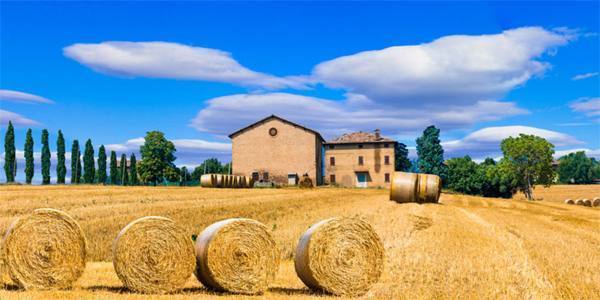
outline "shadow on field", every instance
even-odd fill
[[[272,287],[268,289],[270,292],[287,295],[306,295],[319,296],[323,296],[328,295],[322,292],[317,291],[313,291],[309,289],[305,288],[296,288],[276,287]]]
[[[118,293],[122,294],[127,293],[134,293],[134,292],[122,286],[106,286],[98,285],[96,286],[91,286],[83,288],[84,290],[88,290],[94,292],[104,291],[107,292]]]

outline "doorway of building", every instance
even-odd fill
[[[357,187],[362,188],[366,188],[367,186],[367,173],[356,173],[357,179]]]

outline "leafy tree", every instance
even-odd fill
[[[141,160],[138,166],[140,178],[145,182],[153,183],[155,186],[157,182],[162,182],[166,176],[167,169],[170,177],[171,172],[175,167],[173,162],[176,158],[174,154],[176,151],[174,144],[170,141],[166,139],[163,133],[158,131],[152,131],[146,133],[144,145],[140,146]],[[179,175],[178,173],[175,176],[176,179]]]
[[[116,155],[115,151],[111,151],[110,160],[110,184],[115,185],[119,184],[119,178],[117,162]]]
[[[33,151],[34,143],[32,135],[32,130],[28,128],[26,135],[26,139],[24,147],[24,153],[26,164],[25,168],[26,182],[27,184],[31,184],[33,176],[34,176],[34,160]]]
[[[136,158],[135,154],[132,153],[130,157],[130,165],[129,184],[133,186],[134,186],[139,184],[137,170],[137,165]]]
[[[168,166],[164,171],[164,179],[170,182],[178,182],[180,179],[180,175],[181,171],[177,168],[173,166]]]
[[[191,175],[188,170],[184,165],[180,170],[180,185],[184,187],[189,179],[190,181]]]
[[[232,170],[232,163],[230,162],[225,164],[222,167],[221,173],[224,174],[231,174]]]
[[[468,156],[460,158],[452,158],[447,161],[448,170],[447,183],[447,187],[452,190],[462,193],[474,195],[482,195],[482,187],[485,181],[485,174],[479,170],[481,167]]]
[[[128,177],[127,164],[127,159],[126,154],[122,154],[120,161],[120,167],[119,171],[120,181],[121,185],[128,185],[129,181]]]
[[[43,176],[42,184],[49,184],[50,182],[50,171],[51,163],[50,161],[51,157],[48,138],[48,132],[45,128],[42,132],[42,136],[41,140],[42,144],[42,151],[41,155],[42,165],[42,178]]]
[[[587,157],[583,151],[581,151],[574,153],[569,153],[568,155],[560,157],[558,169],[559,181],[563,183],[584,184],[592,183],[596,176],[594,165],[595,161]]]
[[[65,148],[65,142],[62,131],[60,130],[58,131],[57,146],[57,165],[56,169],[57,177],[57,183],[59,184],[63,184],[65,183],[66,171]]]
[[[95,177],[94,151],[91,139],[89,139],[86,141],[83,159],[84,165],[84,175],[83,173],[84,182],[89,184],[94,183]]]
[[[6,134],[5,135],[5,141],[4,145],[5,151],[4,156],[5,154],[4,161],[4,169],[6,177],[7,182],[14,182],[15,177],[17,168],[16,159],[16,155],[14,135],[14,128],[11,121],[9,121]]]
[[[532,200],[534,185],[538,184],[551,185],[555,175],[552,166],[554,150],[554,146],[543,138],[532,135],[521,134],[517,138],[511,137],[504,139],[501,144],[501,148],[508,165],[518,177],[518,189],[524,193],[527,199]]]
[[[405,144],[401,143],[397,143],[395,147],[395,171],[405,171],[403,172],[409,171],[411,167],[411,163],[409,159],[408,158],[408,149],[407,149]]]
[[[423,135],[416,140],[417,145],[418,163],[419,170],[423,173],[439,175],[444,183],[446,181],[447,173],[447,168],[444,164],[444,156],[443,158],[444,151],[440,143],[439,134],[441,131],[434,126],[429,126],[424,130]]]
[[[486,179],[482,188],[482,194],[487,197],[494,197],[511,198],[516,193],[519,181],[517,175],[508,160],[503,159],[497,164],[486,164],[486,162],[482,163],[481,166],[485,173]]]
[[[96,173],[96,179],[98,183],[102,184],[106,184],[107,182],[107,160],[106,151],[104,145],[99,146],[98,155],[98,160],[97,158],[98,169]]]
[[[81,154],[79,146],[78,139],[74,140],[72,144],[71,155],[71,184],[76,184],[80,183],[81,179],[81,162],[80,158]]]

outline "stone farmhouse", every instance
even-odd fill
[[[315,184],[320,185],[327,183],[350,187],[388,187],[394,168],[395,149],[396,141],[381,136],[379,129],[372,133],[358,132],[345,134],[333,140],[326,142],[318,132],[274,115],[272,115],[245,127],[229,135],[232,141],[232,174],[237,175],[251,176],[255,181],[269,181],[285,185],[295,185],[303,174],[307,174]]]

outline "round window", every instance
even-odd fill
[[[278,132],[276,128],[270,128],[269,131],[269,135],[274,136],[276,136]]]

